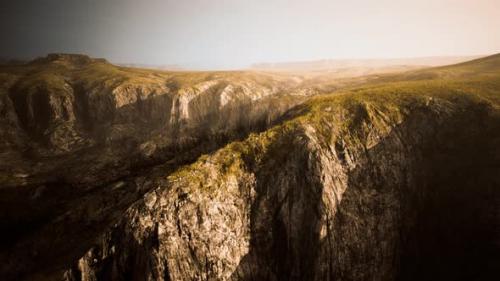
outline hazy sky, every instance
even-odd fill
[[[323,59],[328,58],[381,58],[444,55],[465,55],[500,53],[500,0],[150,0],[1,0],[0,9],[0,56],[28,58],[52,52],[84,53],[96,57],[104,57],[113,62],[177,65],[196,68],[242,68],[253,63]]]

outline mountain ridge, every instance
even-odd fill
[[[99,157],[67,159],[56,167],[75,165],[59,187],[31,182],[31,175],[15,177],[12,194],[3,189],[3,207],[10,207],[2,221],[13,221],[5,229],[15,234],[16,224],[41,224],[10,239],[12,246],[0,252],[0,271],[7,280],[144,280],[327,280],[339,278],[351,280],[467,280],[473,277],[488,281],[495,273],[494,263],[499,261],[496,202],[500,202],[499,182],[494,176],[499,173],[500,77],[499,54],[468,63],[365,78],[337,85],[338,89],[306,95],[292,94],[317,80],[298,80],[288,76],[269,76],[257,73],[162,73],[143,70],[95,69],[108,74],[116,94],[131,91],[110,104],[124,108],[104,131],[123,129],[120,125],[145,126],[133,120],[144,118],[142,108],[127,99],[148,88],[144,82],[176,90],[170,106],[157,108],[163,124],[180,125],[164,133],[148,135],[143,143],[133,145],[120,157],[110,150],[120,142],[102,142],[111,152],[95,151]],[[218,134],[212,134],[206,142],[193,138],[199,123],[212,124],[223,111],[197,115],[207,108],[222,108],[241,95],[246,95],[244,90],[226,90],[230,87],[242,87],[251,83],[260,84],[261,94],[251,89],[249,106],[265,116],[263,126],[253,126],[242,107],[235,103],[238,118],[222,116],[221,125],[235,119],[246,126],[233,128],[238,137],[227,137],[214,145]],[[173,158],[163,158],[142,170],[126,164],[135,149],[159,145],[176,130],[195,140],[192,146],[173,146]],[[13,80],[2,97],[6,102],[16,93],[9,92],[18,82],[21,89],[29,89],[33,83],[19,78],[10,78],[2,71],[1,81]],[[212,144],[211,149],[200,148],[183,162],[176,158],[206,143]],[[31,219],[33,205],[49,219]],[[102,158],[116,164],[112,166],[98,166],[94,161]],[[83,84],[82,93],[88,94],[98,83]],[[56,90],[72,79],[65,73],[63,81],[56,80]],[[108,113],[109,107],[97,108],[95,118]],[[40,72],[31,72],[37,89]],[[160,149],[151,149],[151,155],[169,154]],[[82,186],[70,184],[72,178],[83,180]],[[70,75],[80,76],[90,70],[81,69]],[[62,204],[43,206],[47,200]],[[56,193],[69,189],[72,196]],[[162,115],[167,107],[175,114]],[[103,75],[86,76],[91,81]],[[92,169],[96,176],[89,176],[87,169]],[[16,111],[6,111],[13,119]],[[44,213],[57,207],[61,211]],[[26,206],[21,203],[27,198],[31,198]],[[192,103],[199,95],[205,98]],[[269,118],[269,109],[276,114]],[[467,241],[478,241],[470,246]]]

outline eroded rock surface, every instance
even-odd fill
[[[499,263],[498,214],[498,184],[499,160],[498,147],[499,111],[488,105],[464,98],[461,104],[452,104],[449,100],[425,97],[411,101],[411,106],[387,104],[381,101],[348,102],[315,108],[315,114],[230,145],[220,151],[176,172],[158,183],[158,187],[129,209],[120,223],[113,228],[65,274],[67,280],[393,280],[466,280],[474,277],[485,280],[494,274],[494,265]],[[489,248],[495,255],[479,254],[481,247]]]
[[[6,165],[1,166],[2,170],[16,169],[15,173],[29,174],[33,178],[42,173],[60,177],[72,183],[87,184],[110,179],[102,178],[95,174],[82,175],[82,170],[76,175],[67,172],[68,162],[74,162],[74,154],[81,154],[88,159],[84,162],[94,161],[93,167],[85,167],[87,171],[100,170],[107,166],[124,171],[135,165],[156,157],[164,158],[155,162],[167,161],[175,154],[196,146],[212,145],[243,137],[250,132],[267,128],[288,109],[304,101],[305,95],[296,93],[297,81],[286,77],[267,74],[237,72],[205,73],[175,73],[125,68],[112,65],[103,60],[76,55],[53,54],[25,65],[4,66],[0,77],[1,87],[2,129],[2,150],[11,153],[0,155],[4,163],[10,162],[10,155],[17,153],[16,161],[23,162],[13,167]],[[14,178],[0,178],[5,185],[16,185],[22,183]],[[44,161],[44,167],[33,166],[33,159]],[[61,168],[66,169],[65,173],[58,173]]]
[[[119,213],[149,190],[142,186],[136,188],[136,177],[154,172],[156,164],[170,171],[179,165],[193,161],[200,155],[214,150],[228,142],[243,138],[251,132],[264,130],[276,122],[290,108],[304,101],[307,96],[293,92],[298,82],[291,83],[289,77],[249,72],[219,72],[176,73],[116,67],[103,60],[77,55],[54,54],[27,64],[0,67],[0,183],[1,229],[5,234],[2,244],[5,250],[27,241],[36,245],[26,247],[29,255],[40,250],[30,249],[41,247],[49,252],[50,243],[46,247],[37,243],[37,233],[57,229],[62,237],[74,236],[82,232],[81,247],[88,248],[94,239],[89,237],[95,235],[88,225],[103,227],[114,221]],[[84,216],[87,223],[80,222]]]
[[[4,280],[405,280],[491,280],[496,276],[500,259],[500,108],[500,56],[496,56],[447,68],[406,73],[399,76],[376,77],[371,83],[335,94],[309,98],[310,88],[296,77],[250,73],[175,73],[117,68],[103,61],[78,56],[54,55],[2,73],[0,95],[1,158],[12,160],[1,175],[2,241],[0,255],[0,273]]]

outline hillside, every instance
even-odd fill
[[[456,57],[451,56],[447,57],[429,57],[382,59],[337,59],[310,61],[287,62],[277,63],[266,63],[256,64],[252,66],[253,69],[283,72],[283,71],[292,72],[337,72],[342,73],[357,72],[357,75],[364,75],[387,72],[395,69],[404,70],[415,68],[434,67],[459,63],[468,61],[479,58],[481,56],[472,56]]]
[[[95,170],[98,165],[106,166],[116,162],[131,162],[131,157],[144,161],[161,154],[166,156],[158,161],[163,161],[186,147],[200,146],[203,141],[222,142],[243,136],[250,131],[264,129],[289,108],[301,102],[308,93],[295,91],[300,81],[288,76],[242,72],[167,72],[114,66],[101,59],[94,59],[80,55],[53,54],[24,65],[0,67],[0,111],[2,115],[0,130],[1,161],[0,170],[15,168],[0,177],[0,182],[14,186],[24,179],[5,178],[6,174],[32,175],[54,173],[77,155],[89,158],[86,162],[97,162],[91,170]],[[39,170],[30,166],[33,159],[52,159],[51,170]],[[18,161],[17,167],[1,166],[13,160]],[[93,182],[100,175],[88,175]],[[70,178],[66,181],[76,181]]]
[[[401,74],[391,74],[387,75],[382,78],[382,82],[393,81],[424,80],[434,80],[438,79],[445,80],[457,80],[461,79],[474,80],[478,80],[491,78],[493,79],[498,77],[499,72],[498,65],[500,62],[500,57],[499,53],[494,55],[456,64],[414,71]]]
[[[0,253],[0,273],[7,280],[479,280],[493,280],[500,262],[500,180],[500,54],[455,65],[374,76],[338,84],[335,92],[305,94],[315,80],[275,73],[237,72],[164,72],[116,67],[99,60],[57,57],[23,66],[11,67],[2,71],[2,121],[3,157],[24,156],[28,162],[37,157],[55,167],[80,164],[84,169],[71,170],[63,183],[38,183],[53,170],[35,170],[36,177],[12,177],[3,172],[4,181],[13,186],[1,190],[11,203],[2,202],[13,216],[4,215],[3,232],[18,228],[9,238]],[[90,185],[94,191],[67,195],[62,190]],[[36,208],[21,211],[23,197],[31,197]],[[114,166],[101,167],[93,160],[116,164],[124,176],[117,177]],[[20,147],[34,141],[38,144],[28,156]],[[85,96],[85,107],[72,106],[78,94]],[[46,213],[37,218],[29,217],[37,207]],[[44,200],[63,200],[49,205]],[[129,157],[141,159],[131,164]],[[126,151],[117,153],[132,141]],[[73,158],[78,150],[85,153]]]

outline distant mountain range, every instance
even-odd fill
[[[157,64],[149,64],[131,63],[117,63],[116,65],[127,67],[137,68],[154,69],[162,70],[179,71],[186,70],[185,68],[179,65],[173,64],[174,65],[164,64],[165,65],[160,64],[156,65]]]
[[[329,59],[309,61],[282,62],[272,63],[261,63],[252,65],[251,68],[259,70],[282,71],[322,71],[359,68],[387,68],[415,66],[440,66],[453,64],[473,60],[482,56],[432,56],[430,57],[400,58],[378,59]]]

